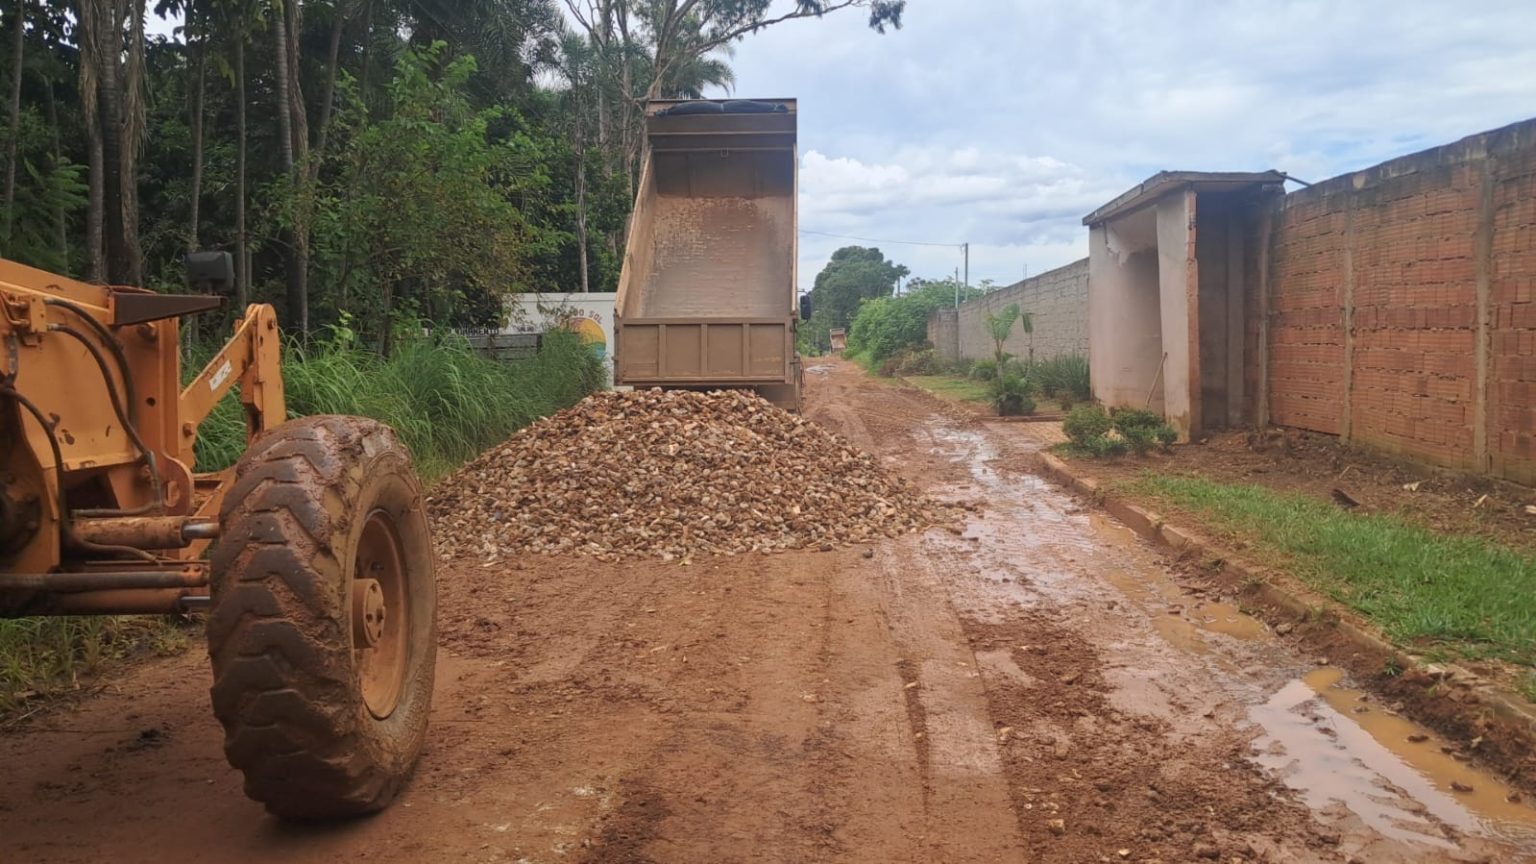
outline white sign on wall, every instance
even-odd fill
[[[516,294],[507,299],[509,320],[502,332],[510,334],[536,335],[559,330],[574,332],[603,360],[608,386],[612,384],[612,351],[616,293],[573,293],[551,294]]]

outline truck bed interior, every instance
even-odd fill
[[[650,205],[653,229],[645,239],[649,248],[637,259],[648,264],[644,272],[634,274],[624,314],[636,318],[722,317],[739,318],[780,318],[789,313],[786,286],[792,284],[794,259],[794,176],[793,151],[655,152],[652,164],[654,190]]]

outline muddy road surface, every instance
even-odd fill
[[[440,572],[444,638],[429,746],[414,782],[396,805],[379,816],[328,828],[284,826],[242,796],[207,703],[207,661],[197,652],[129,669],[80,705],[51,712],[0,738],[0,862],[716,862],[1536,861],[1536,814],[1490,776],[1442,755],[1434,739],[1353,690],[1325,658],[1298,655],[1238,609],[1188,583],[1133,535],[1028,473],[1044,427],[984,422],[835,362],[810,374],[809,415],[877,454],[938,497],[982,507],[959,532],[938,530],[840,551],[617,565],[534,557],[447,567]]]

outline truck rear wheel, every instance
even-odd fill
[[[211,694],[215,713],[225,730],[225,752],[230,763],[245,774],[245,792],[279,817],[308,820],[348,817],[383,809],[405,785],[423,747],[429,712],[437,638],[433,552],[419,484],[404,446],[387,426],[358,417],[320,416],[288,422],[258,439],[239,462],[221,511],[221,536],[212,555],[212,594],[207,633],[214,678]]]

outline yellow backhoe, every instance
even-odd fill
[[[226,757],[245,776],[245,792],[280,817],[308,820],[347,817],[387,806],[409,776],[424,744],[436,651],[434,560],[421,487],[405,447],[389,427],[358,417],[318,416],[287,420],[278,327],[272,307],[252,304],[237,322],[233,336],[194,379],[181,383],[179,318],[218,307],[218,296],[176,295],[87,284],[0,259],[0,559],[0,616],[205,613],[214,712],[224,729]],[[194,453],[199,425],[230,390],[237,387],[248,423],[247,450],[233,469],[197,474]],[[226,253],[200,253],[187,259],[192,283],[205,289],[229,285],[233,269]]]

